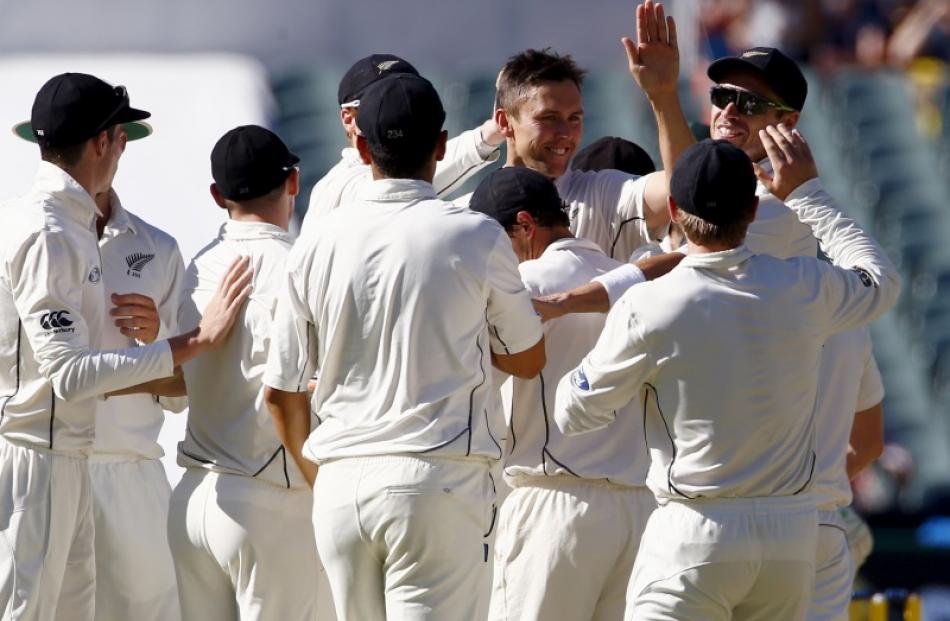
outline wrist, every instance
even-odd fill
[[[667,88],[645,92],[648,101],[654,110],[654,112],[660,112],[672,109],[679,109],[681,104],[679,94],[675,84],[671,89]]]

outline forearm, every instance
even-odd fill
[[[683,113],[678,94],[674,92],[652,96],[650,100],[657,126],[661,160],[663,167],[663,172],[650,175],[645,195],[646,211],[644,215],[648,229],[653,230],[669,222],[668,199],[670,182],[675,165],[679,157],[686,148],[695,143],[695,138]]]
[[[269,387],[265,388],[265,399],[274,421],[276,432],[284,447],[294,460],[310,487],[313,486],[317,472],[317,465],[303,457],[303,446],[310,433],[310,413],[308,393],[304,392],[296,393],[283,391]]]
[[[844,215],[836,206],[833,200],[824,190],[819,179],[815,178],[804,183],[789,194],[784,202],[796,214],[800,221],[809,226],[818,240],[823,250],[836,265],[846,268],[860,268],[870,276],[877,286],[892,288],[896,292],[900,283],[898,272],[878,243],[853,220]]]
[[[106,396],[110,397],[134,394],[149,394],[161,397],[183,397],[187,395],[186,385],[183,378],[180,373],[180,369],[176,369],[176,374],[175,376],[154,380],[108,393]]]
[[[481,128],[474,128],[463,133],[447,142],[445,158],[438,162],[433,180],[433,185],[438,196],[443,197],[455,190],[486,166],[498,159],[500,153],[498,144],[493,145],[483,140]]]
[[[173,375],[174,366],[167,342],[162,341],[145,346],[118,350],[61,354],[49,356],[46,362],[41,361],[40,370],[49,380],[57,396],[66,401],[76,401],[91,398]]]
[[[880,457],[883,451],[884,443],[883,409],[881,403],[866,410],[856,413],[852,427],[846,461],[846,468],[849,479],[853,479]]]

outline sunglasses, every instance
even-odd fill
[[[747,116],[762,114],[770,108],[779,111],[793,112],[795,109],[747,91],[741,90],[720,85],[715,85],[710,90],[710,98],[713,105],[720,109],[726,108],[729,103],[734,103],[740,114]]]

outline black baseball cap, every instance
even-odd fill
[[[381,146],[394,152],[409,152],[434,142],[442,128],[446,115],[439,95],[429,81],[415,74],[393,74],[375,82],[368,87],[362,96],[357,124],[361,134],[369,143]]]
[[[751,161],[744,151],[724,140],[706,139],[687,148],[681,155],[674,168],[670,184],[670,193],[678,208],[712,224],[719,225],[731,224],[739,210],[747,208],[755,198],[756,180]]]
[[[417,70],[407,61],[397,56],[390,54],[372,54],[354,63],[342,78],[338,88],[338,102],[340,106],[359,106],[362,95],[367,87],[380,79],[389,75],[403,73],[419,75]]]
[[[277,135],[265,128],[255,125],[245,125],[230,130],[217,141],[211,153],[212,176],[219,191],[225,198],[237,201],[249,200],[262,196],[275,189],[287,179],[295,165],[300,161]]]
[[[646,151],[638,145],[622,138],[605,136],[595,141],[575,154],[571,164],[572,169],[584,171],[597,171],[607,169],[613,169],[641,176],[656,171],[655,163]]]
[[[130,141],[142,138],[152,133],[151,126],[141,121],[152,115],[148,112],[130,107],[128,94],[124,86],[113,86],[94,76],[81,73],[65,73],[53,77],[43,85],[37,94],[32,107],[31,119],[17,124],[13,129],[20,138],[46,146],[60,147],[78,144],[117,124],[124,124]]]
[[[740,69],[752,70],[757,73],[782,100],[782,102],[799,111],[803,108],[807,94],[807,82],[799,67],[794,61],[777,49],[769,47],[754,47],[743,52],[737,56],[721,58],[711,63],[707,71],[708,77],[717,83],[721,82],[729,71]]]
[[[489,174],[478,186],[470,199],[469,208],[493,218],[506,227],[514,224],[517,212],[524,211],[536,216],[543,212],[564,211],[565,205],[552,181],[541,173],[525,167],[513,166],[498,169]]]

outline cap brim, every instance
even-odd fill
[[[759,75],[765,77],[765,72],[758,66],[744,59],[736,57],[725,57],[717,60],[710,64],[707,70],[707,76],[718,84],[728,72],[734,70],[749,70],[753,71]]]
[[[150,124],[140,120],[135,120],[123,123],[130,142],[152,135],[153,129]],[[29,142],[36,143],[37,141],[30,121],[25,121],[18,124],[13,127],[13,133],[20,138]],[[141,118],[149,118],[147,116]]]

